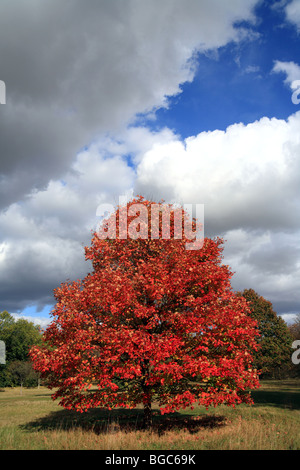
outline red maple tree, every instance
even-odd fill
[[[223,239],[205,239],[202,248],[197,250],[186,250],[186,237],[176,238],[173,229],[175,212],[170,210],[171,234],[169,239],[145,237],[126,238],[117,230],[115,238],[106,238],[94,232],[90,248],[86,246],[86,259],[92,260],[93,270],[82,280],[64,283],[54,291],[57,302],[52,314],[53,320],[44,333],[44,344],[30,350],[34,366],[47,381],[49,387],[56,389],[53,398],[59,398],[63,408],[85,411],[92,407],[124,407],[133,408],[142,403],[144,407],[144,426],[151,426],[151,406],[154,401],[158,403],[162,413],[169,412],[199,404],[206,406],[222,404],[232,405],[251,402],[250,390],[259,386],[257,372],[252,367],[252,351],[256,349],[257,324],[250,316],[246,300],[232,291],[230,280],[232,274],[227,266],[222,264]],[[150,222],[152,202],[139,197],[127,204],[128,215],[134,204],[142,204],[147,208]],[[120,223],[120,206],[113,215],[118,230]],[[130,215],[128,222],[134,222],[135,215]],[[161,236],[162,224],[160,220],[159,231]],[[103,225],[108,228],[107,220]]]

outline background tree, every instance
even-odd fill
[[[2,311],[1,313],[0,311],[0,335],[4,328],[6,328],[14,324],[15,322],[15,320],[13,316],[6,311]]]
[[[13,386],[15,383],[9,371],[9,366],[12,362],[17,361],[26,362],[30,360],[29,351],[32,346],[41,343],[41,332],[40,327],[24,319],[15,320],[13,316],[6,311],[0,313],[0,340],[4,341],[6,352],[6,365],[0,365],[0,386]]]
[[[97,406],[112,408],[117,406],[134,407],[141,403],[144,407],[144,427],[151,426],[151,408],[153,401],[157,400],[162,412],[169,412],[198,403],[207,406],[223,403],[229,405],[251,402],[249,390],[258,386],[257,374],[253,368],[251,352],[256,348],[256,322],[251,319],[245,299],[233,293],[230,283],[232,274],[227,266],[221,264],[222,252],[222,240],[205,239],[203,249],[187,251],[185,235],[180,240],[174,237],[175,210],[170,210],[171,239],[162,239],[162,222],[159,226],[159,239],[151,239],[150,227],[152,203],[140,198],[127,204],[126,209],[129,215],[125,233],[135,224],[139,224],[138,237],[124,239],[120,227],[120,207],[114,215],[117,226],[116,238],[105,239],[95,233],[90,247],[86,247],[86,258],[93,261],[93,271],[82,280],[64,283],[55,290],[56,306],[52,313],[54,319],[43,335],[45,343],[42,347],[33,347],[31,354],[35,367],[49,383],[49,387],[57,389],[52,397],[60,399],[60,404],[66,408],[81,411]],[[141,204],[147,209],[148,223],[135,216],[135,204]],[[201,382],[191,382],[197,376]]]
[[[240,294],[246,299],[249,304],[251,312],[251,317],[257,321],[259,331],[261,336],[259,338],[259,349],[253,355],[255,367],[261,371],[261,378],[280,378],[290,373],[292,365],[291,360],[292,348],[291,350],[292,338],[287,325],[283,319],[277,315],[273,308],[272,303],[258,294],[252,289],[246,289]]]
[[[37,384],[38,379],[37,374],[34,370],[30,361],[20,361],[16,360],[9,363],[8,368],[8,373],[11,377],[13,385],[20,385],[20,393],[22,393],[23,386],[32,386]]]
[[[22,318],[15,321],[13,317],[13,323],[10,318],[8,321],[6,319],[0,328],[0,339],[5,342],[6,346],[7,361],[9,362],[14,360],[25,361],[29,359],[29,351],[32,345],[39,343],[41,340],[41,334],[40,327]]]
[[[299,340],[300,338],[300,312],[296,317],[294,321],[290,324],[288,328],[291,335],[294,340]]]

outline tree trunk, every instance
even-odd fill
[[[144,403],[144,410],[143,425],[143,429],[150,429],[152,426],[152,415],[151,400],[150,398],[145,402]]]
[[[149,376],[149,359],[145,359],[142,366],[143,379],[142,383],[143,397],[144,410],[143,425],[143,429],[150,429],[152,426],[152,400],[151,387],[147,384],[147,380]]]

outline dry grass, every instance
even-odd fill
[[[49,391],[45,388],[35,389],[23,389],[21,396],[19,389],[6,389],[0,393],[0,449],[15,450],[23,449],[30,450],[46,449],[51,450],[82,450],[87,449],[94,450],[195,450],[199,449],[222,450],[277,450],[300,449],[300,381],[286,381],[282,382],[265,382],[259,391],[254,393],[255,406],[249,407],[244,405],[233,409],[223,406],[206,411],[201,407],[162,417],[157,410],[154,416],[154,425],[152,431],[141,431],[140,426],[142,415],[141,410],[116,410],[109,412],[105,410],[97,409],[81,414],[64,410],[51,400]]]

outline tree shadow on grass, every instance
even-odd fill
[[[256,406],[269,406],[281,408],[294,410],[296,409],[300,409],[300,392],[295,391],[291,392],[275,390],[256,390],[251,392],[252,397]]]
[[[143,429],[143,410],[139,409],[129,410],[118,409],[109,411],[104,409],[93,409],[83,413],[78,413],[74,411],[64,410],[53,412],[46,416],[27,423],[21,426],[22,429],[27,431],[56,430],[74,430],[79,429],[93,432],[97,434],[108,433],[115,433],[119,431],[129,432]],[[159,411],[153,411],[153,421],[152,432],[162,435],[168,431],[185,430],[192,434],[197,433],[200,429],[217,428],[225,425],[226,421],[224,416],[206,415],[194,416],[181,413],[174,413],[167,415],[161,415]]]

